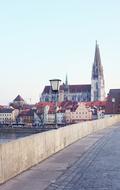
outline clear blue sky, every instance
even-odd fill
[[[120,88],[120,81],[119,77],[120,73],[120,0],[103,0],[99,1],[93,0],[28,0],[1,0],[0,3],[0,104],[6,104],[14,99],[20,93],[27,102],[31,98],[32,102],[36,102],[39,100],[39,96],[45,85],[49,84],[49,79],[55,78],[59,78],[64,82],[66,73],[68,74],[68,79],[70,84],[83,84],[91,82],[91,72],[94,55],[95,44],[95,40],[97,40],[100,47],[101,58],[104,69],[106,88],[106,94],[109,88]]]

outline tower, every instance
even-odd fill
[[[64,87],[64,98],[65,102],[67,100],[69,100],[69,91],[68,78],[66,73],[66,77]]]
[[[103,67],[101,63],[100,52],[99,47],[97,43],[97,40],[96,42],[95,53],[93,66],[92,69],[91,85],[91,101],[101,101],[105,100],[105,86],[104,82]]]
[[[68,86],[68,77],[66,73],[65,85]]]

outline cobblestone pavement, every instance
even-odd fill
[[[0,186],[0,190],[120,190],[120,123],[114,126],[100,131],[96,133],[90,135],[80,140],[73,144],[34,167]]]

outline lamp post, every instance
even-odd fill
[[[55,93],[55,128],[58,128],[57,123],[57,95],[59,90],[59,86],[61,81],[60,79],[54,79],[50,80],[50,82],[52,91]]]

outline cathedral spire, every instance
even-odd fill
[[[96,42],[95,53],[93,66],[92,71],[92,77],[91,92],[91,100],[94,101],[100,100],[104,100],[105,96],[104,81],[103,68],[101,62],[100,52],[98,42],[97,44],[97,40]]]
[[[68,77],[66,73],[65,85],[68,86]]]
[[[97,42],[96,40],[96,42],[95,55],[94,59],[94,63],[98,65],[99,67],[101,64],[101,60],[100,53],[99,46]]]
[[[67,73],[66,75],[64,89],[64,100],[67,100],[65,101],[69,100],[69,91],[68,78]]]
[[[97,44],[97,40],[96,42],[95,53],[93,67],[92,74],[92,78],[97,78],[101,76],[102,78],[103,76],[103,68],[101,62],[100,52],[98,42]]]

